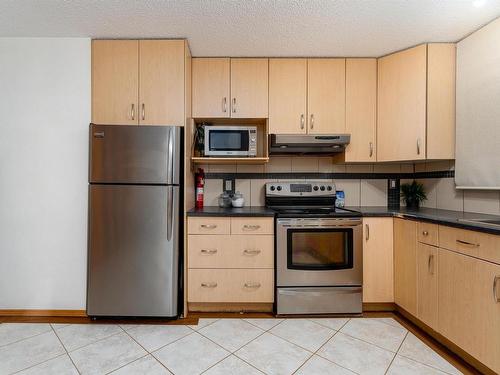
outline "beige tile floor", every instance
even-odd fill
[[[280,374],[320,375],[341,374],[430,374],[452,375],[462,373],[392,318],[319,318],[315,319],[200,319],[198,326],[158,325],[9,323],[0,324],[0,375],[7,374],[110,374],[119,375],[142,374],[177,374],[181,375],[200,374],[214,375],[227,374]]]

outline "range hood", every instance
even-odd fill
[[[350,141],[350,134],[316,135],[291,135],[271,134],[269,150],[270,155],[289,154],[328,154],[344,152],[346,146]]]

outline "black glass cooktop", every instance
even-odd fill
[[[271,206],[267,207],[277,212],[277,216],[282,217],[351,217],[362,216],[359,212],[333,207],[303,207],[297,206],[293,207],[285,206],[287,207]]]

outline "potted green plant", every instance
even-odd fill
[[[427,198],[423,184],[419,183],[415,180],[410,183],[406,183],[401,185],[401,196],[404,200],[406,204],[407,208],[414,209],[419,209],[420,203],[427,199]]]

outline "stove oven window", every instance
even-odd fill
[[[325,270],[346,269],[353,268],[353,233],[352,229],[289,229],[287,235],[288,252],[287,261],[289,269],[306,270]]]

